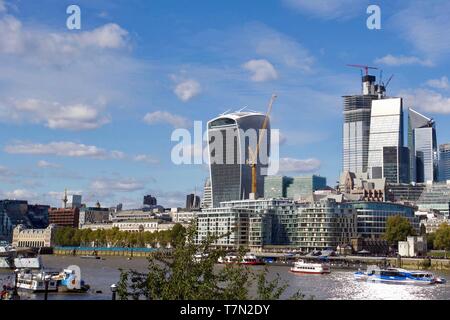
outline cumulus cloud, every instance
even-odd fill
[[[366,12],[363,8],[367,8],[368,1],[364,0],[314,0],[315,1],[307,0],[283,0],[286,5],[302,13],[309,14],[325,19],[348,18],[352,17],[359,12]]]
[[[49,162],[44,160],[40,160],[39,162],[38,160],[37,166],[40,168],[57,168],[62,167],[58,164]]]
[[[273,65],[268,61],[264,59],[260,59],[258,60],[254,59],[247,62],[242,67],[252,73],[251,80],[257,82],[262,82],[277,79],[278,75]]]
[[[15,189],[17,190],[10,191],[3,193],[3,196],[9,199],[17,199],[21,200],[24,199],[28,200],[37,198],[38,195],[35,192],[24,189]]]
[[[431,67],[435,64],[429,59],[421,59],[417,57],[413,56],[403,56],[405,55],[396,56],[389,54],[381,58],[377,58],[375,61],[376,64],[382,64],[390,66],[394,66],[415,65],[419,65],[424,66]]]
[[[101,113],[102,105],[93,106],[84,104],[73,104],[63,105],[57,102],[50,102],[37,99],[26,99],[22,100],[10,99],[8,101],[0,103],[0,121],[28,122],[31,123],[44,123],[48,128],[55,129],[63,129],[76,131],[83,130],[88,130],[95,129],[110,122],[110,116]]]
[[[47,32],[40,29],[35,29],[25,28],[20,20],[13,16],[8,15],[0,19],[0,31],[0,53],[26,55],[30,57],[43,56],[58,58],[58,55],[68,55],[81,54],[85,50],[119,49],[126,46],[128,32],[116,24],[110,23],[89,31],[83,31],[79,33],[63,33]]]
[[[431,79],[426,82],[427,85],[433,88],[440,89],[449,89],[450,87],[448,77],[444,76],[439,79]]]
[[[407,105],[425,112],[440,114],[450,114],[450,97],[447,97],[433,90],[425,89],[418,89],[414,90],[408,89],[410,90],[403,90],[398,94],[404,98]]]
[[[165,111],[156,111],[151,113],[147,113],[144,117],[144,122],[150,125],[156,124],[159,123],[165,123],[169,124],[175,128],[185,128],[189,126],[190,126],[190,124],[189,120],[181,116],[175,115]]]
[[[141,190],[146,186],[143,183],[134,179],[115,179],[111,178],[107,179],[102,177],[101,179],[97,179],[91,182],[90,189],[95,192],[102,194],[106,192],[131,192]]]
[[[201,92],[201,87],[200,83],[195,80],[191,79],[186,80],[182,81],[181,82],[177,84],[174,90],[174,92],[179,99],[184,102],[186,102],[190,100]]]
[[[401,36],[414,46],[414,48],[424,53],[433,60],[445,57],[450,53],[450,41],[447,40],[450,33],[450,21],[448,18],[448,12],[450,12],[450,3],[447,1],[441,1],[411,1],[401,10],[391,17],[394,26],[398,29]]]
[[[18,142],[14,144],[5,146],[4,151],[11,154],[43,155],[51,155],[71,157],[85,157],[101,159],[110,158],[117,158],[121,153],[118,154],[114,151],[110,152],[98,147],[66,141],[62,141],[60,142],[51,142],[47,144],[38,144],[22,142]]]
[[[137,162],[142,162],[150,164],[155,164],[159,163],[159,160],[149,155],[141,154],[133,157],[133,160]]]
[[[307,159],[281,158],[279,164],[279,171],[285,173],[308,173],[313,172],[317,170],[322,166],[320,160],[313,158]]]

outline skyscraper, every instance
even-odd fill
[[[441,181],[445,181],[450,180],[450,143],[446,143],[448,144],[444,144],[440,145],[439,149],[440,153],[440,159],[439,170],[440,168],[439,175],[439,180]]]
[[[362,77],[363,87],[363,92],[359,95],[343,96],[344,104],[343,145],[343,171],[358,172],[367,172],[368,157],[371,110],[372,101],[378,99],[375,82],[376,80],[375,76],[367,75]]]
[[[423,115],[412,109],[409,109],[408,124],[408,146],[410,150],[410,176],[412,182],[416,182],[437,181],[438,177],[438,162],[437,143],[435,123],[433,120]]]
[[[251,168],[248,164],[250,157],[250,153],[249,149],[255,150],[263,124],[265,118],[264,114],[253,112],[236,112],[222,115],[208,122],[208,142],[210,162],[210,174],[212,193],[212,203],[214,207],[219,206],[220,202],[225,201],[248,199],[251,192]],[[263,169],[267,168],[268,158],[270,151],[270,124],[268,123],[261,145],[260,155],[257,160],[257,196],[264,196],[264,190]],[[261,155],[267,156],[262,159]]]
[[[186,207],[185,207],[187,210],[198,209],[200,208],[200,197],[195,195],[196,194],[188,194],[186,197]]]
[[[403,143],[403,103],[402,98],[386,98],[372,101],[371,119],[370,128],[368,166],[368,171],[371,179],[385,178],[385,173],[389,172],[390,182],[403,183],[409,182],[408,177],[405,177],[400,173],[405,172],[400,166],[405,165]],[[395,178],[393,175],[392,164],[387,171],[384,170],[384,164],[393,163],[392,151],[395,153],[395,163],[400,167],[395,170]],[[390,148],[384,149],[386,147],[395,147],[395,149]],[[386,162],[384,159],[386,156]]]

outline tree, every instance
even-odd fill
[[[409,220],[405,217],[397,215],[398,216],[392,216],[387,218],[386,225],[385,239],[392,245],[398,244],[398,241],[405,241],[408,236],[415,235],[415,231]]]
[[[164,251],[158,251],[149,258],[148,272],[142,273],[132,270],[127,271],[121,270],[120,279],[118,285],[118,296],[123,300],[133,299],[162,300],[246,300],[252,298],[248,290],[256,283],[257,292],[254,298],[265,299],[278,299],[288,286],[279,284],[279,277],[271,281],[266,280],[267,270],[255,275],[247,266],[236,264],[229,264],[220,269],[216,267],[217,259],[226,255],[222,249],[214,249],[211,245],[217,238],[209,237],[199,245],[195,243],[196,230],[194,224],[186,230],[185,237],[177,236],[173,243],[173,249],[170,256],[164,255]],[[238,254],[242,258],[245,253],[245,249],[241,249]],[[294,298],[303,298],[300,294]],[[197,255],[201,253],[201,258]]]
[[[450,250],[450,226],[446,223],[442,223],[436,231],[435,234],[434,242],[434,246],[436,249],[449,250]]]

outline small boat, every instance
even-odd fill
[[[80,256],[80,258],[85,259],[95,259],[100,260],[101,258],[100,256],[94,255],[82,255],[84,256]]]
[[[329,274],[331,271],[329,263],[324,262],[320,263],[310,263],[305,261],[301,259],[295,262],[293,267],[290,268],[290,271],[294,273],[313,274]]]
[[[253,254],[251,254],[249,253],[244,256],[241,262],[241,264],[246,265],[264,265],[265,263],[265,262],[258,258]]]
[[[366,272],[359,271],[354,273],[354,277],[356,280],[376,283],[411,284],[414,285],[428,285],[432,284],[441,283],[432,273],[424,271],[409,271],[404,269],[396,268],[389,268],[381,269],[377,267],[369,266]]]
[[[29,269],[24,269],[18,272],[17,279],[17,288],[20,289],[29,291],[34,292],[44,292],[47,290],[49,292],[58,290],[58,285],[56,280],[52,279],[52,275],[44,271],[36,272],[35,273]],[[48,288],[46,289],[46,282],[48,282]]]
[[[233,254],[227,254],[227,255],[223,257],[219,257],[218,259],[218,263],[223,264],[230,264],[237,263],[238,261],[238,256]]]

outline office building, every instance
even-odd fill
[[[80,228],[86,225],[100,223],[105,223],[110,221],[111,219],[111,209],[107,208],[102,208],[97,206],[95,207],[84,207],[80,209],[79,214],[79,226]],[[121,211],[116,214],[118,215],[124,211]]]
[[[448,144],[444,144],[440,145],[439,150],[439,180],[445,182],[445,181],[450,180],[450,143]]]
[[[390,147],[383,147],[383,176],[386,180],[386,183],[405,183],[409,181],[409,149],[406,147],[397,147],[394,146]]]
[[[204,185],[203,197],[201,203],[201,208],[208,208],[212,206],[212,193],[211,182],[209,178],[207,178]]]
[[[411,203],[415,204],[420,198],[426,187],[426,184],[387,184],[386,191],[387,195],[386,197],[386,201],[392,202],[407,203]]]
[[[449,217],[450,195],[450,181],[446,182],[436,183],[427,183],[423,193],[421,195],[417,202],[418,210],[425,211],[438,211],[442,215],[448,218]]]
[[[389,177],[390,183],[408,183],[409,181],[403,172],[408,171],[401,167],[408,161],[403,159],[406,154],[403,148],[403,105],[402,98],[386,98],[372,101],[371,120],[370,126],[369,149],[368,166],[369,178],[374,179],[385,178],[385,172]],[[395,161],[397,167],[394,171],[392,166]],[[395,147],[395,149],[389,148],[385,149],[385,147]],[[384,164],[389,166],[384,170]],[[388,158],[384,161],[384,157]],[[391,175],[395,172],[395,176]]]
[[[266,199],[277,198],[286,198],[287,196],[287,188],[288,184],[292,181],[292,179],[284,176],[268,176],[264,177],[264,198]]]
[[[213,207],[219,206],[220,202],[245,199],[249,199],[250,194],[252,191],[252,178],[251,167],[248,163],[254,159],[250,156],[250,152],[256,150],[256,145],[261,134],[264,134],[257,159],[256,176],[257,184],[256,197],[264,195],[264,183],[263,176],[267,173],[268,163],[268,158],[270,154],[270,124],[268,120],[267,129],[263,132],[260,130],[263,126],[265,115],[260,113],[250,112],[237,112],[222,115],[208,122],[208,144]]]
[[[326,179],[327,178],[315,175],[310,176],[298,177],[289,178],[287,185],[286,192],[287,198],[296,200],[311,201],[314,191],[326,188]]]
[[[154,197],[151,195],[145,195],[144,197],[143,204],[149,206],[155,206],[157,205],[157,201],[156,197]]]
[[[420,183],[430,181],[437,181],[438,177],[438,162],[437,143],[435,123],[432,119],[425,116],[412,109],[409,109],[408,120],[408,145],[410,152],[410,178],[412,182]]]
[[[186,207],[185,205],[186,210],[191,210],[200,209],[200,197],[195,195],[196,194],[188,194],[186,197]]]
[[[386,230],[386,223],[388,218],[394,216],[399,216],[406,217],[417,232],[419,232],[419,220],[415,215],[414,207],[401,204],[382,202],[367,202],[364,201],[360,202],[351,202],[342,204],[342,208],[352,208],[356,210],[357,214],[357,233],[364,238],[375,238],[379,239],[382,238]]]
[[[51,208],[49,211],[49,224],[53,224],[59,227],[68,227],[77,228],[79,227],[79,223],[80,209],[76,208]]]
[[[82,196],[80,195],[72,195],[68,197],[67,208],[76,208],[80,209],[82,206]]]
[[[376,76],[366,75],[362,77],[363,91],[360,95],[343,96],[344,104],[344,109],[343,114],[344,118],[343,129],[343,171],[358,172],[366,172],[368,163],[369,138],[371,119],[371,111],[372,101],[378,99],[375,86]]]

